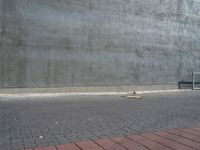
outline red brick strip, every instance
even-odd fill
[[[180,136],[188,139],[191,140],[198,142],[200,142],[200,136],[194,135],[190,133],[186,132],[185,132],[182,130],[169,130],[171,131],[167,131],[167,132]]]
[[[190,129],[198,130],[200,133],[200,128],[192,128]]]
[[[171,149],[158,143],[143,137],[138,135],[134,135],[132,136],[128,136],[128,138],[129,138],[134,141],[135,141],[140,144],[143,145],[149,149],[154,150],[171,150]]]
[[[28,150],[200,150],[200,128],[193,128],[189,129],[179,129],[173,130],[163,131],[152,133],[143,134],[139,135],[135,135],[118,137],[103,139],[101,139],[93,141],[85,141],[68,144],[37,148],[29,149],[25,149]]]
[[[200,131],[199,130],[189,129],[181,129],[181,131],[189,133],[200,137]]]
[[[191,150],[193,149],[189,147],[178,143],[176,142],[165,138],[157,135],[155,134],[146,134],[142,135],[142,136],[154,141],[168,147],[172,149],[181,150]]]
[[[200,143],[196,142],[193,141],[180,136],[175,135],[167,132],[162,132],[164,131],[160,132],[157,132],[156,134],[166,138],[174,141],[181,144],[188,146],[193,148],[198,149],[200,150]]]
[[[76,144],[83,150],[102,150],[104,149],[95,143],[96,142],[90,141],[84,141],[82,142],[77,142]]]
[[[58,150],[82,150],[73,143],[71,144],[60,145],[56,146]]]
[[[134,150],[132,149],[137,150],[148,150],[148,149],[140,144],[139,144],[136,142],[131,140],[126,137],[115,137],[117,138],[112,138],[112,140],[124,147],[129,150]]]
[[[94,141],[99,145],[101,145],[104,149],[109,150],[126,150],[126,149],[115,142],[114,142],[109,139],[102,139]]]
[[[38,148],[33,149],[35,150],[56,150],[56,147],[52,146],[48,146],[50,147]]]

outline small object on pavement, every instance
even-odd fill
[[[142,96],[138,95],[129,95],[127,96],[126,97],[126,98],[131,99],[142,99]]]
[[[43,139],[44,137],[43,136],[39,136],[39,139]]]
[[[133,99],[142,99],[142,96],[138,95],[129,95],[127,96],[126,97],[126,98]]]
[[[142,99],[143,97],[139,95],[138,94],[137,96],[135,91],[131,91],[133,92],[129,92],[125,95],[120,96],[126,98],[131,99]]]

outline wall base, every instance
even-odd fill
[[[178,89],[177,85],[153,85],[149,86],[105,86],[87,87],[71,87],[53,88],[17,88],[9,89],[11,88],[5,89],[0,89],[0,94],[21,94],[38,93],[84,93],[109,92],[127,92],[142,91],[146,91],[161,90],[165,90]]]

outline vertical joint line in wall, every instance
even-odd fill
[[[27,47],[23,47],[25,46],[22,47],[25,52],[25,63],[26,61],[25,68],[25,76],[26,78],[24,84],[23,82],[24,85],[22,86],[28,87],[27,84],[27,75],[28,61],[28,51]]]
[[[74,86],[74,75],[73,70],[74,70],[71,64],[72,70],[72,79],[71,84],[73,88]]]
[[[192,87],[194,91],[195,86],[194,81],[195,83],[195,75],[193,71],[192,77],[193,79],[192,78],[193,82],[193,87]]]
[[[4,54],[2,55],[1,66],[1,87],[3,87],[3,86],[4,82],[3,84],[4,80]]]
[[[6,0],[3,0],[2,4],[3,2],[3,5],[2,12],[3,10],[2,14],[3,14],[2,18],[3,16],[2,21],[2,26],[1,29],[2,27],[1,35],[5,34],[5,24],[6,10],[6,3],[5,5],[6,1],[5,3]]]
[[[51,61],[51,57],[50,59],[51,55],[50,52],[51,54],[50,47],[48,47],[47,50],[48,55],[47,56],[47,74],[46,79],[47,87],[49,85],[50,81],[50,77],[49,77],[51,72],[50,68],[51,70],[51,63],[50,65]],[[49,49],[49,53],[48,51]]]

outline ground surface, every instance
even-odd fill
[[[185,128],[198,127],[200,124],[200,91],[195,91],[193,92],[160,94],[144,95],[143,100],[138,100],[126,99],[119,96],[86,96],[43,98],[0,98],[0,149],[5,150],[10,150],[57,145],[73,142],[77,142],[83,140],[95,140],[100,138],[104,138],[147,133],[178,128]]]
[[[196,128],[182,129],[166,130],[168,131],[161,131],[153,133],[149,133],[137,135],[132,135],[126,136],[116,137],[101,139],[86,141],[76,142],[68,144],[64,144],[52,146],[42,147],[31,149],[25,149],[28,150],[200,150],[200,127]]]

